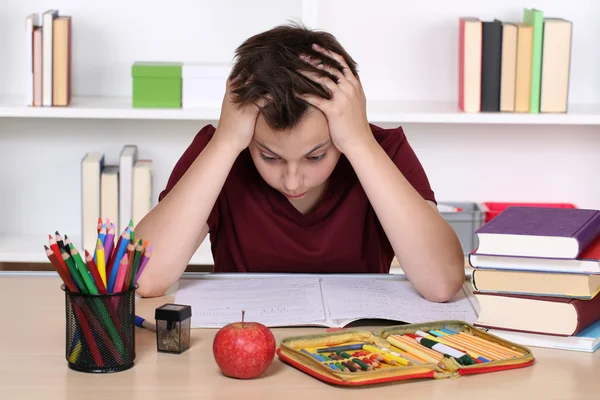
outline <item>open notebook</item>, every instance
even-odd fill
[[[217,279],[181,279],[175,298],[175,303],[192,305],[192,328],[219,328],[228,323],[241,321],[241,312],[245,309],[245,320],[261,323],[269,327],[304,326],[343,327],[352,322],[362,319],[381,319],[412,323],[440,320],[459,320],[471,323],[477,320],[477,305],[466,284],[453,300],[446,303],[433,303],[422,298],[408,281],[381,278],[376,275],[346,276],[293,276],[285,275],[280,277]]]

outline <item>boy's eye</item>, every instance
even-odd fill
[[[308,157],[309,160],[315,162],[322,160],[325,156],[325,152],[324,154],[320,154],[322,155]]]
[[[273,162],[276,161],[277,158],[275,157],[268,156],[262,153],[261,154],[262,159],[269,162]]]

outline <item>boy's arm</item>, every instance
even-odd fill
[[[437,207],[433,202],[427,201],[417,192],[374,138],[370,143],[366,142],[364,146],[358,146],[346,153],[376,213],[402,268],[417,290],[428,300],[442,302],[451,299],[458,291],[464,282],[464,257],[460,243],[454,231],[438,212]]]
[[[215,135],[170,192],[140,222],[135,228],[136,236],[148,241],[153,247],[153,254],[139,280],[139,288],[137,292],[144,297],[160,296],[181,277],[191,258],[206,236],[209,228],[206,222],[232,166],[239,153],[222,141]]]
[[[139,280],[138,294],[145,297],[160,296],[181,277],[193,255],[205,238],[209,230],[207,222],[220,192],[235,161],[241,151],[246,148],[252,139],[260,107],[265,105],[263,100],[258,104],[249,104],[239,107],[232,102],[232,82],[228,79],[226,92],[224,97],[218,126],[212,138],[206,145],[165,197],[142,220],[135,228],[135,235],[148,241],[153,247],[153,254]]]
[[[313,72],[309,67],[298,72],[321,85],[333,95],[331,99],[297,93],[299,97],[323,112],[327,118],[331,137],[335,145],[350,161],[375,211],[397,257],[408,278],[418,291],[429,301],[443,302],[451,299],[459,290],[464,281],[464,258],[459,240],[451,227],[434,208],[417,192],[374,138],[366,117],[366,100],[361,83],[341,56],[315,45],[314,50],[340,63],[341,69],[334,68],[312,57],[300,56],[307,64],[326,71],[336,77],[336,81]]]

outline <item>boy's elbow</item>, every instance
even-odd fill
[[[461,263],[461,267],[459,270],[453,267],[453,272],[450,274],[446,274],[435,284],[430,286],[423,296],[428,301],[440,303],[447,302],[453,299],[461,289],[465,281],[464,267]]]
[[[166,289],[150,282],[139,282],[139,286],[136,292],[138,294],[142,297],[145,298],[159,297],[165,295]]]

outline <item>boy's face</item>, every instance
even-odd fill
[[[298,126],[288,132],[281,132],[273,131],[266,123],[263,117],[259,116],[256,124],[254,137],[249,147],[250,152],[257,169],[265,181],[288,198],[292,203],[297,202],[316,201],[323,192],[327,181],[341,155],[331,140],[327,119],[321,111],[311,107]]]

